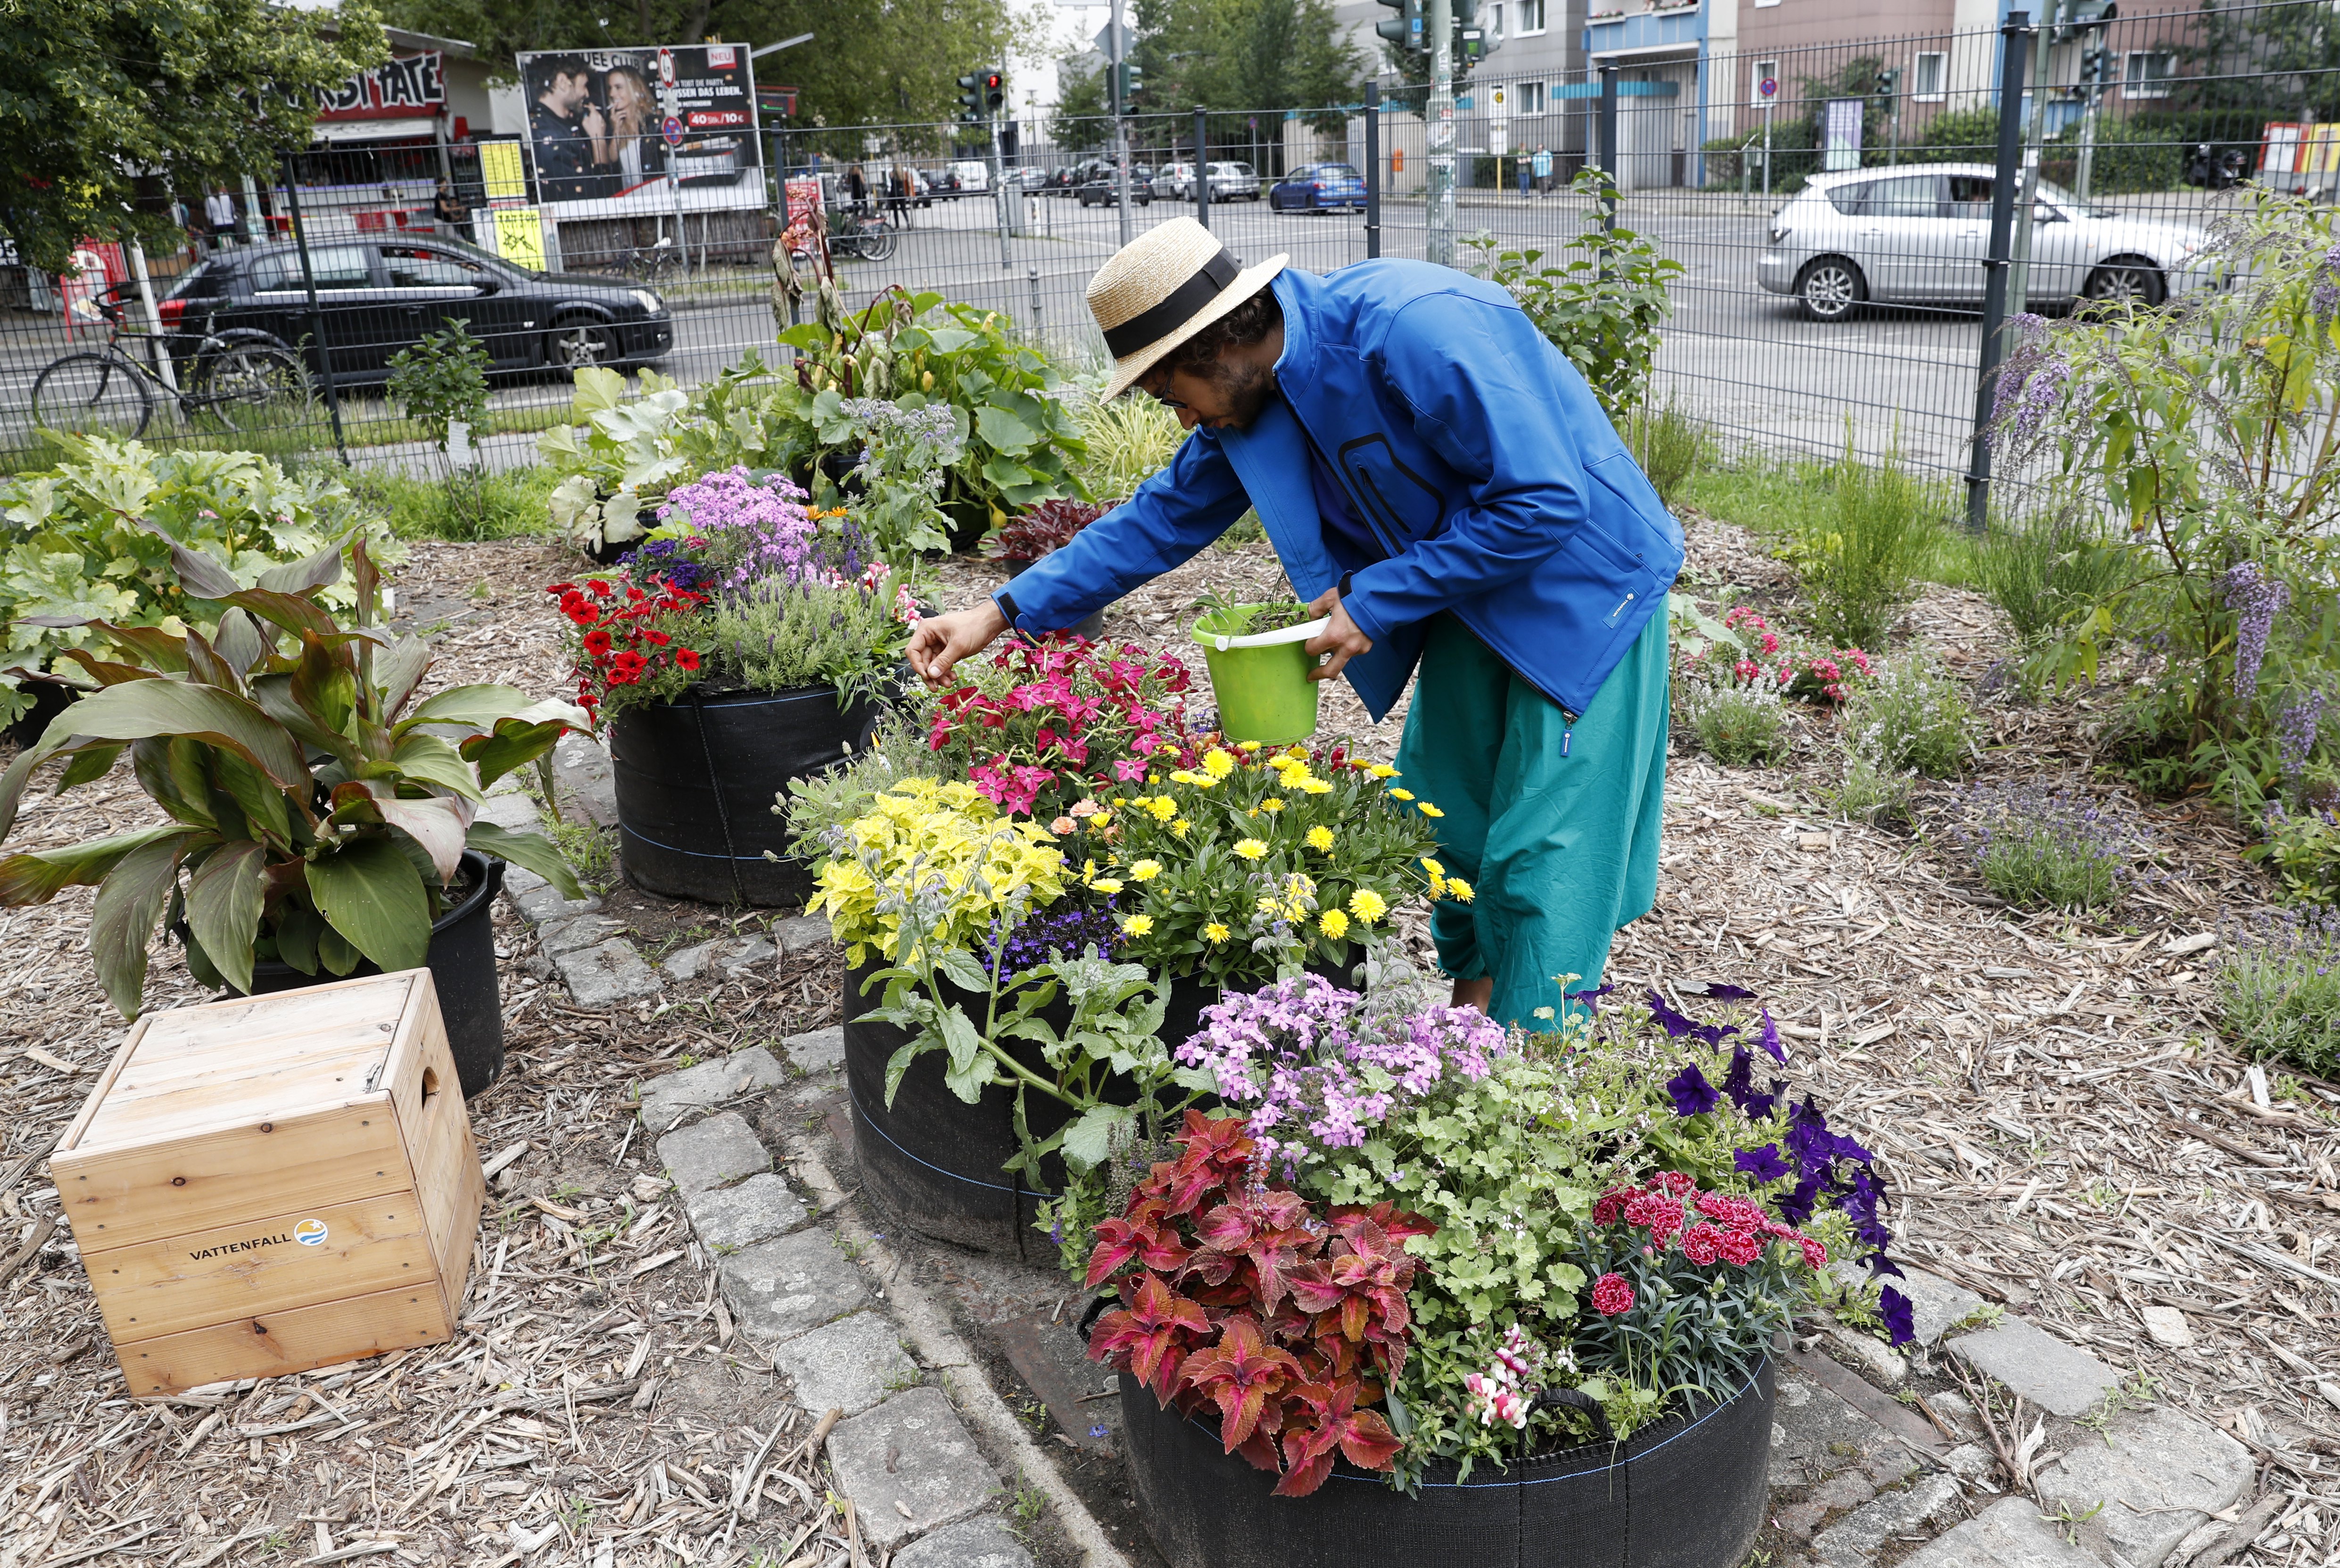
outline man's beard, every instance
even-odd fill
[[[1229,408],[1228,420],[1238,429],[1249,429],[1277,390],[1273,368],[1255,365],[1231,366],[1221,361],[1213,364],[1213,381],[1225,392]]]

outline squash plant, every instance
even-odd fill
[[[101,984],[126,1018],[139,1011],[150,947],[159,924],[184,922],[190,967],[202,983],[250,991],[256,959],[278,958],[303,974],[349,975],[365,958],[389,972],[420,966],[466,848],[525,866],[575,898],[576,879],[550,840],[474,819],[486,784],[543,756],[565,729],[590,728],[582,710],[498,685],[464,685],[416,700],[431,659],[421,638],[390,636],[376,625],[380,574],[362,537],[272,570],[246,589],[215,559],[172,541],[168,552],[183,592],[223,606],[215,636],[82,620],[112,656],[75,648],[63,654],[99,684],[0,775],[0,843],[13,829],[24,790],[44,764],[63,761],[58,792],[106,776],[127,752],[140,786],[172,819],[166,825],[0,858],[0,907],[44,904],[70,885],[98,887],[89,941]],[[342,576],[345,548],[355,593],[351,624],[340,624],[319,600]]]

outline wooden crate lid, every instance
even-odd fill
[[[62,1153],[149,1143],[245,1117],[342,1102],[387,1087],[381,1079],[403,1021],[417,1001],[418,977],[427,982],[427,971],[408,971],[151,1014],[138,1021],[104,1080],[58,1146]]]

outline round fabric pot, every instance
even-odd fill
[[[855,1116],[855,1154],[864,1186],[920,1234],[984,1252],[1026,1254],[1046,1244],[1036,1230],[1038,1204],[1059,1189],[1065,1174],[1060,1164],[1049,1161],[1041,1192],[1001,1167],[1020,1150],[1013,1124],[1014,1091],[1000,1084],[988,1087],[974,1106],[960,1100],[944,1083],[944,1053],[927,1052],[912,1061],[889,1107],[885,1092],[887,1064],[909,1037],[907,1030],[868,1016],[882,1002],[882,986],[864,995],[861,983],[885,965],[874,960],[848,969],[844,1034],[846,1075]],[[1174,981],[1160,1037],[1175,1044],[1196,1032],[1201,1010],[1220,999],[1221,988],[1183,977]],[[1044,1138],[1071,1119],[1067,1107],[1036,1090],[1026,1095],[1026,1123],[1036,1138]],[[983,998],[950,988],[948,994],[981,1026]],[[1017,1058],[1045,1077],[1048,1071],[1037,1046],[1015,1047]],[[1061,1030],[1069,1020],[1070,1006],[1061,997],[1041,1015]]]
[[[1101,638],[1104,630],[1104,611],[1100,609],[1063,630],[1076,635],[1092,640]],[[1011,580],[1020,575],[1036,562],[1028,561],[1012,560],[1007,562]]]
[[[466,849],[461,862],[471,887],[462,899],[433,922],[425,964],[431,971],[451,1050],[466,1099],[477,1097],[499,1077],[504,1059],[498,968],[491,917],[493,899],[504,883],[505,861]],[[280,961],[265,960],[254,964],[252,995],[272,994],[383,972],[370,960],[362,960],[350,976],[307,975]]]
[[[810,867],[788,853],[788,824],[770,809],[789,780],[823,772],[865,743],[882,710],[866,699],[840,710],[835,688],[824,686],[775,693],[744,692],[707,696],[695,688],[683,700],[625,712],[610,728],[623,870],[629,881],[649,893],[710,903],[774,908],[800,908],[815,888]]]
[[[1322,619],[1269,632],[1238,635],[1214,630],[1215,615],[1207,614],[1196,621],[1192,636],[1203,648],[1222,729],[1230,739],[1275,745],[1305,739],[1316,731],[1321,685],[1306,678],[1316,660],[1305,653],[1304,644],[1324,630],[1329,620]]]
[[[1453,1465],[1433,1467],[1415,1497],[1342,1460],[1318,1491],[1301,1498],[1274,1498],[1274,1477],[1223,1451],[1213,1408],[1191,1416],[1160,1406],[1150,1391],[1125,1374],[1120,1379],[1128,1460],[1142,1522],[1170,1568],[1730,1568],[1743,1562],[1763,1519],[1774,1396],[1774,1369],[1767,1360],[1733,1398],[1720,1404],[1701,1403],[1619,1444],[1600,1442],[1516,1463],[1502,1472],[1480,1464],[1461,1483]]]
[[[27,680],[21,689],[31,698],[31,706],[26,711],[0,730],[0,735],[21,748],[30,748],[40,740],[50,722],[67,709],[79,694],[74,689],[46,680]]]

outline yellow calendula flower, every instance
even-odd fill
[[[1131,878],[1141,883],[1150,880],[1160,874],[1162,868],[1159,861],[1150,858],[1135,861],[1129,868]]]
[[[1431,878],[1435,881],[1444,876],[1444,868],[1443,863],[1433,858],[1424,858],[1421,863],[1423,867]]]
[[[1223,779],[1232,775],[1239,766],[1234,756],[1215,746],[1204,755],[1203,761],[1204,769],[1213,779]]]
[[[1268,851],[1268,845],[1260,839],[1246,838],[1238,841],[1233,848],[1235,854],[1245,860],[1256,861],[1264,858]]]
[[[1388,906],[1384,898],[1373,889],[1362,888],[1353,892],[1347,903],[1348,911],[1361,923],[1370,926],[1387,913]]]
[[[1167,822],[1178,814],[1175,799],[1166,796],[1156,796],[1145,799],[1145,807],[1157,821]]]
[[[1444,814],[1442,809],[1428,802],[1419,802],[1419,809],[1422,814],[1427,817],[1434,819],[1442,818]]]
[[[1178,818],[1169,823],[1170,830],[1175,838],[1183,840],[1191,829],[1192,825],[1190,821],[1183,818]]]
[[[1321,852],[1328,852],[1334,848],[1334,838],[1329,827],[1319,825],[1310,829],[1304,836],[1304,840],[1309,847]]]
[[[1125,884],[1119,878],[1096,878],[1089,884],[1096,890],[1109,897],[1119,893],[1123,888]]]
[[[1174,756],[1178,753],[1178,748],[1173,743],[1164,742],[1158,749],[1158,755]]]
[[[1231,934],[1228,926],[1215,920],[1206,924],[1203,928],[1203,933],[1208,941],[1215,945],[1224,944]]]
[[[1129,936],[1142,938],[1150,934],[1153,928],[1154,922],[1151,915],[1138,914],[1125,917],[1122,920],[1123,930]]]
[[[1430,889],[1433,896],[1439,897],[1443,895],[1448,885],[1445,878],[1433,875],[1430,879]]]
[[[1172,772],[1169,776],[1173,782],[1186,785],[1192,785],[1198,782],[1198,776],[1190,770],[1182,769]]]
[[[1445,885],[1446,896],[1463,902],[1470,902],[1474,897],[1471,883],[1460,878],[1448,878]]]
[[[1375,763],[1367,768],[1366,771],[1374,778],[1384,779],[1400,776],[1398,770],[1385,763]]]
[[[1261,748],[1261,743],[1254,740],[1245,740],[1238,743],[1238,749],[1247,755],[1257,752]]]
[[[1410,801],[1415,799],[1412,791],[1401,788],[1393,788],[1389,790],[1389,794],[1394,799],[1405,801]]]
[[[1261,801],[1260,809],[1272,813],[1280,812],[1285,809],[1285,801],[1280,798],[1271,797]]]
[[[1339,908],[1324,911],[1318,921],[1320,930],[1328,938],[1337,940],[1345,937],[1349,928],[1348,918]]]
[[[1311,778],[1302,781],[1298,787],[1304,792],[1312,796],[1330,793],[1334,787],[1329,781]]]

